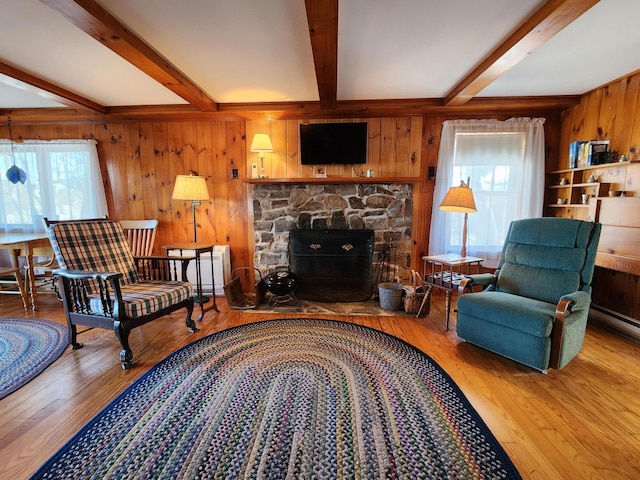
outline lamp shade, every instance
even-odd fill
[[[255,152],[273,152],[273,147],[269,135],[265,133],[255,133],[250,147],[250,151]]]
[[[177,200],[200,201],[210,199],[205,177],[193,175],[177,175],[172,195],[172,199]]]
[[[439,208],[444,211],[467,213],[474,213],[478,211],[476,207],[472,189],[467,186],[463,181],[459,187],[451,187],[440,204]]]

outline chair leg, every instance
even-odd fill
[[[81,349],[84,345],[81,343],[77,342],[77,327],[74,323],[73,325],[68,319],[68,342],[71,346],[73,350]]]
[[[19,272],[19,269],[16,268],[6,271],[1,272],[4,274],[13,274],[15,278],[20,294],[23,304],[23,308],[27,309],[29,304],[29,299],[27,293],[26,287]]]
[[[187,306],[187,312],[185,320],[186,324],[192,334],[199,330],[196,325],[195,321],[192,319],[192,315],[194,308],[194,304],[193,297]]]
[[[27,309],[29,304],[29,297],[27,293],[27,288],[25,284],[23,282],[19,272],[16,272],[16,279],[17,279],[23,302],[24,308]]]
[[[119,321],[114,321],[114,329],[116,336],[120,342],[122,349],[120,355],[120,360],[122,363],[122,369],[124,370],[132,367],[136,364],[133,360],[133,353],[129,346],[128,340],[130,332],[130,328],[124,325]]]

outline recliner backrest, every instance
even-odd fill
[[[597,244],[599,240],[601,224],[565,218],[544,217],[540,218],[518,220],[511,223],[501,255],[496,290],[536,299],[551,303],[557,303],[561,296],[580,290],[590,291],[590,285],[593,274]]]
[[[138,282],[140,278],[134,263],[134,259],[122,227],[119,222],[101,219],[88,221],[84,220],[52,223],[47,229],[49,238],[59,264],[61,268],[103,272],[119,272],[123,274],[120,284],[128,284]]]

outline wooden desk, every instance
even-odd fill
[[[163,246],[168,256],[173,251],[178,251],[181,256],[186,251],[193,251],[195,256],[196,270],[196,291],[197,295],[194,298],[195,303],[200,306],[200,313],[196,321],[202,320],[205,312],[211,310],[219,311],[216,304],[214,275],[213,252],[215,246],[211,244],[188,242],[176,243]],[[212,288],[212,305],[206,308],[204,306],[210,299],[204,295],[202,284],[201,255],[204,253],[210,253]]]
[[[446,255],[428,256],[423,256],[424,268],[424,275],[423,280],[425,285],[435,287],[445,291],[446,325],[446,329],[449,330],[450,307],[452,292],[457,289],[462,279],[465,278],[465,274],[470,274],[472,265],[476,265],[476,273],[479,273],[480,266],[483,260],[482,258],[469,256],[463,257],[457,254],[444,254]],[[420,314],[423,307],[421,304],[418,314]],[[427,300],[427,294],[423,302]]]
[[[26,284],[29,278],[34,278],[33,265],[33,258],[34,250],[40,247],[50,247],[50,243],[45,231],[38,233],[0,233],[0,248],[11,251],[13,267],[19,268],[19,257],[22,256],[26,258],[26,264],[29,270],[29,275],[25,281]],[[30,292],[33,312],[38,310],[37,293],[37,289],[29,284],[25,286]]]

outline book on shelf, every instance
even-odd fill
[[[575,141],[570,143],[569,154],[569,168],[576,168],[581,165],[579,160],[584,156],[584,145],[588,141]]]
[[[604,153],[608,151],[610,140],[593,140],[589,142],[589,148],[588,155],[586,161],[586,165],[596,165],[604,162]]]
[[[592,140],[590,141],[575,141],[570,143],[569,154],[569,168],[573,168],[589,166],[599,164],[605,157],[604,153],[608,151],[610,140]]]

